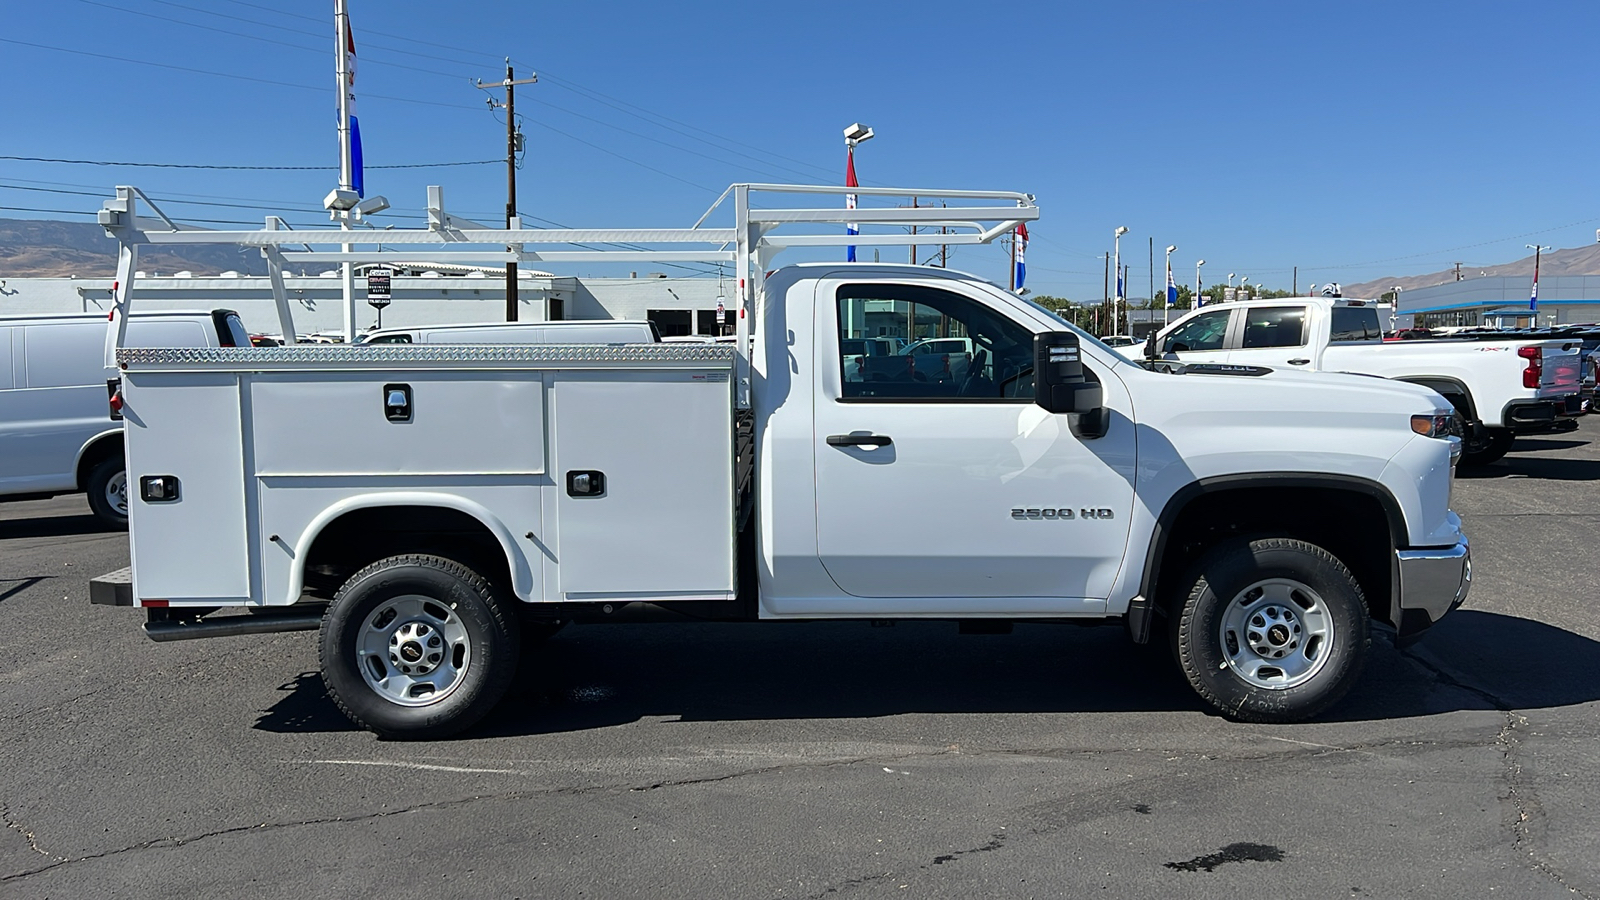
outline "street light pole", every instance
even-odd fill
[[[1239,289],[1245,295],[1242,299],[1247,300],[1251,299],[1246,289],[1246,284],[1248,280],[1248,276],[1241,276]]]
[[[1201,297],[1201,267],[1205,264],[1205,260],[1202,259],[1197,261],[1196,266],[1195,293],[1193,303],[1193,308],[1200,308],[1203,304]]]
[[[1116,293],[1112,307],[1112,313],[1111,334],[1116,334],[1121,321],[1121,308],[1124,303],[1125,290],[1123,273],[1120,263],[1120,237],[1128,232],[1128,227],[1120,226],[1114,230],[1114,269],[1117,276]]]

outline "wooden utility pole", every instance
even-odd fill
[[[1104,266],[1104,275],[1102,308],[1103,310],[1110,301],[1110,296],[1109,275],[1111,259],[1111,254],[1103,254]],[[1095,319],[1096,330],[1098,330],[1098,325],[1099,317],[1097,312]]]
[[[503,107],[507,114],[507,174],[508,196],[506,208],[506,227],[510,230],[517,215],[516,155],[521,150],[523,137],[517,128],[514,107],[514,87],[519,84],[529,84],[538,83],[536,74],[522,80],[515,80],[512,65],[507,58],[505,80],[497,84],[478,81],[477,87],[487,90],[496,87],[504,87],[507,97],[502,104],[491,97],[488,102],[491,109]],[[506,322],[518,321],[518,264],[514,261],[508,261],[505,268],[506,276],[505,298]],[[507,247],[508,252],[515,248]]]

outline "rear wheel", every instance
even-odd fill
[[[128,524],[127,480],[124,460],[120,454],[100,461],[90,471],[85,486],[88,502],[94,515],[109,528],[126,531]]]
[[[1488,464],[1500,459],[1510,450],[1516,437],[1508,430],[1501,428],[1480,428],[1478,436],[1470,436],[1464,441],[1460,463],[1471,466]]]
[[[475,724],[501,699],[514,677],[520,641],[518,624],[490,582],[459,563],[433,556],[411,555],[386,558],[361,570],[341,587],[324,617],[319,638],[319,653],[324,681],[335,704],[356,724],[390,738],[421,739],[445,737]]]
[[[1341,699],[1360,675],[1370,643],[1366,605],[1360,587],[1344,564],[1321,548],[1299,540],[1265,539],[1225,544],[1204,556],[1184,582],[1189,588],[1176,615],[1169,617],[1172,649],[1188,681],[1207,703],[1229,718],[1254,722],[1292,722],[1312,717]]]

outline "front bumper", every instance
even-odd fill
[[[1464,602],[1471,588],[1472,574],[1469,540],[1463,535],[1458,543],[1451,547],[1396,550],[1396,586],[1399,616],[1395,625],[1401,639],[1413,639]]]

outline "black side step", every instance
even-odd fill
[[[202,618],[176,618],[169,614],[178,610],[151,610],[151,620],[146,622],[143,627],[146,634],[153,641],[161,642],[219,637],[316,630],[320,627],[323,616],[321,610],[315,613],[304,613],[227,615],[212,619]],[[157,618],[157,613],[168,614]]]

